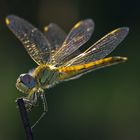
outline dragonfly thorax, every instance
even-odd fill
[[[45,89],[49,88],[56,84],[58,82],[57,78],[58,80],[57,75],[58,77],[58,72],[56,70],[49,66],[45,65],[41,65],[37,67],[34,72],[35,78],[36,79],[38,84],[40,88]]]

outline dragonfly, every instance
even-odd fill
[[[83,46],[90,38],[94,30],[94,22],[92,19],[88,19],[82,20],[75,24],[67,35],[57,24],[51,23],[44,28],[44,32],[39,31],[37,28],[24,19],[14,15],[10,15],[6,17],[6,24],[9,28],[21,42],[31,58],[36,62],[38,66],[34,69],[26,73],[20,75],[17,80],[16,85],[17,89],[21,92],[27,94],[23,98],[26,108],[29,112],[38,102],[39,97],[42,102],[43,108],[43,112],[39,119],[34,125],[35,126],[44,116],[48,110],[47,104],[45,96],[45,91],[50,88],[62,82],[71,80],[76,79],[92,71],[110,66],[124,62],[127,60],[127,57],[116,56],[110,57],[105,57],[109,54],[120,44],[127,35],[129,31],[129,27],[121,27],[114,30],[110,32],[88,48],[83,52],[79,49],[83,48]]]

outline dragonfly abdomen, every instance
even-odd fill
[[[87,69],[91,67],[92,67],[106,63],[109,63],[112,59],[112,57],[108,57],[108,58],[101,59],[96,61],[91,62],[79,65],[76,65],[67,67],[63,67],[58,70],[61,72],[65,72],[78,71],[83,69]]]

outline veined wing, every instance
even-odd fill
[[[64,66],[58,68],[58,70],[61,74],[60,76],[60,80],[65,81],[72,80],[78,78],[83,75],[89,72],[102,68],[114,65],[120,63],[124,62],[128,59],[125,57],[116,56],[114,57],[109,57],[98,60],[83,64],[75,65],[66,67],[62,67]]]
[[[89,62],[98,60],[105,57],[106,56],[114,50],[127,35],[129,31],[129,28],[125,27],[121,27],[123,28],[119,28],[109,33],[102,38],[94,44],[84,52],[82,53],[78,56],[74,58],[65,64],[63,65],[66,66],[81,64],[87,63]]]
[[[44,33],[47,39],[47,41],[48,39],[51,47],[51,53],[50,60],[54,59],[53,58],[53,54],[57,51],[58,51],[59,48],[63,46],[62,45],[64,41],[65,40],[67,35],[66,34],[59,26],[53,23],[50,23],[49,25],[44,28]],[[75,57],[81,53],[79,50],[77,50],[68,57],[66,58],[68,59],[64,59],[66,60],[64,61],[69,60]]]
[[[57,50],[54,54],[52,59],[53,63],[57,65],[58,66],[62,65],[65,61],[66,59],[68,62],[67,57],[68,57],[72,54],[77,50],[78,50],[78,48],[88,41],[92,34],[93,33],[94,25],[93,21],[90,19],[86,19],[88,20],[84,20],[77,23],[72,29],[66,38],[61,48]]]
[[[17,37],[22,43],[29,54],[34,61],[39,65],[47,62],[50,56],[50,44],[44,35],[39,30],[29,23],[23,19],[13,15],[11,15],[6,18],[6,23],[9,28]]]
[[[47,39],[47,41],[48,39],[51,47],[51,53],[53,50],[53,52],[58,50],[62,45],[66,37],[66,33],[57,25],[53,23],[50,24],[44,28],[44,33]]]

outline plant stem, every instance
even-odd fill
[[[29,121],[27,112],[25,106],[24,102],[22,98],[18,98],[16,101],[17,104],[19,109],[20,114],[24,129],[25,129],[26,136],[27,140],[33,140],[33,135],[31,127]]]

